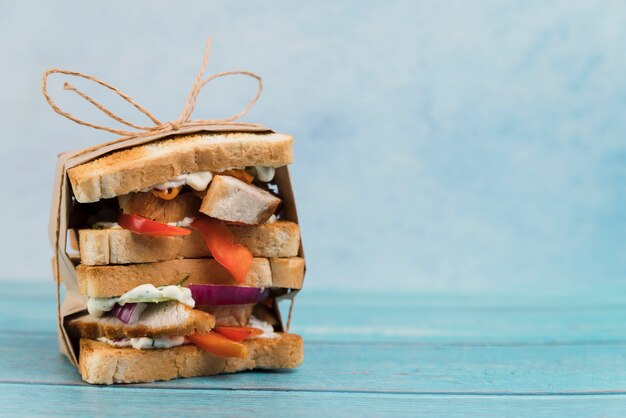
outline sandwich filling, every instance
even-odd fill
[[[201,236],[207,252],[225,271],[227,279],[217,278],[215,284],[210,284],[212,279],[201,277],[201,283],[196,282],[198,274],[176,285],[156,286],[152,284],[141,284],[116,297],[88,297],[87,314],[71,320],[70,327],[83,338],[90,338],[118,348],[147,349],[165,349],[186,344],[193,344],[217,356],[246,358],[248,352],[243,341],[258,338],[281,338],[272,325],[280,323],[271,309],[276,309],[270,288],[245,286],[253,264],[253,255],[249,248],[239,242],[231,230],[233,226],[255,226],[272,223],[280,219],[281,200],[275,187],[267,184],[274,179],[276,170],[272,167],[257,166],[213,172],[209,171],[189,172],[142,190],[117,197],[101,204],[109,209],[91,217],[91,226],[98,229],[121,228],[129,230],[134,234],[157,237],[185,237],[195,230]],[[158,242],[145,241],[147,245],[158,246]]]
[[[183,345],[185,342],[184,336],[168,336],[164,337],[152,338],[145,337],[133,338],[111,339],[104,337],[99,337],[96,341],[104,342],[115,347],[131,347],[137,349],[169,348]]]
[[[116,304],[122,307],[128,303],[155,303],[167,301],[177,301],[191,308],[195,307],[195,302],[191,295],[191,291],[187,288],[177,285],[173,285],[156,287],[151,284],[143,284],[130,290],[119,297],[106,298],[96,297],[88,297],[87,309],[90,314],[97,317],[101,317],[106,313],[112,311]]]
[[[155,189],[157,190],[164,191],[177,188],[184,186],[188,186],[197,191],[202,191],[206,190],[214,175],[225,173],[224,171],[220,172],[214,173],[210,171],[203,171],[199,172],[185,173],[174,178],[141,190],[141,192],[149,192]],[[225,170],[225,172],[242,171],[246,171],[263,182],[268,182],[272,181],[275,175],[275,168],[273,167],[255,166],[257,167],[240,168]]]
[[[186,344],[193,344],[193,342],[183,336],[165,336],[152,338],[147,337],[129,338],[119,338],[113,339],[105,337],[98,337],[97,341],[103,342],[118,348],[130,347],[141,350],[152,349],[177,347]],[[254,331],[243,339],[250,340],[260,338],[280,338],[280,335],[274,331],[272,325],[251,315],[247,327],[262,331],[259,333]],[[227,327],[216,327],[218,333],[223,332]],[[236,327],[230,327],[233,329]]]

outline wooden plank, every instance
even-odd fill
[[[403,393],[409,394],[440,393],[471,394],[476,393],[507,394],[570,393],[614,391],[626,392],[626,345],[583,345],[467,346],[463,345],[433,346],[392,343],[307,343],[304,366],[294,371],[246,373],[208,378],[186,379],[157,383],[152,386],[163,388],[226,389],[249,390],[267,389],[288,391],[299,390],[313,391]],[[57,354],[57,343],[54,336],[23,335],[2,333],[0,337],[0,382],[34,382],[50,384],[83,384],[79,376],[66,360]]]
[[[306,361],[301,369],[284,372],[254,372],[140,385],[97,387],[84,384],[73,367],[58,354],[54,327],[55,313],[53,285],[19,284],[0,296],[0,404],[5,415],[93,415],[111,413],[118,415],[206,415],[210,414],[258,415],[349,416],[537,416],[623,416],[626,407],[626,327],[623,320],[626,309],[620,299],[622,291],[611,289],[581,293],[542,295],[445,295],[304,291],[298,298],[292,331],[304,334],[306,341]]]
[[[608,288],[582,293],[577,291],[563,294],[535,294],[531,291],[521,295],[395,294],[388,292],[327,292],[322,290],[304,291],[298,295],[294,312],[292,332],[299,333],[308,341],[410,342],[424,344],[548,344],[626,342],[626,305],[620,300],[621,290]],[[56,314],[53,283],[27,284],[11,285],[11,291],[0,295],[0,330],[54,334]]]
[[[0,384],[0,403],[3,415],[14,416],[102,416],[106,415],[125,416],[201,416],[271,416],[275,417],[364,416],[405,416],[420,417],[443,416],[451,418],[472,416],[497,417],[555,416],[572,418],[594,416],[623,418],[626,407],[626,395],[620,394],[594,397],[586,396],[445,396],[393,394],[374,394],[254,391],[152,389],[131,387],[78,387],[13,384],[9,386]]]
[[[518,293],[492,293],[474,294],[452,293],[442,294],[402,292],[383,290],[375,293],[367,291],[342,292],[304,291],[299,295],[293,319],[294,332],[299,332],[309,340],[320,341],[389,341],[430,343],[507,344],[589,342],[626,342],[626,304],[623,299],[626,289],[613,286],[590,289],[566,288],[558,291],[527,289]]]

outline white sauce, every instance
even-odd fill
[[[277,220],[277,219],[276,215],[272,214],[274,215],[271,215],[269,219],[266,222],[266,224],[271,224],[276,222]]]
[[[192,308],[196,305],[189,289],[181,286],[172,285],[166,286],[156,287],[151,284],[145,284],[136,287],[125,293],[121,297],[105,298],[88,297],[87,309],[90,314],[97,317],[101,317],[112,309],[116,303],[120,304],[144,302],[148,303],[175,300]]]
[[[112,310],[117,301],[116,298],[89,297],[87,303],[87,309],[90,314],[97,317],[101,317],[108,311]]]
[[[192,188],[197,191],[201,191],[206,190],[213,177],[212,173],[209,170],[204,172],[200,172],[190,173],[185,176],[187,176],[185,180],[186,184]]]
[[[272,325],[255,317],[256,316],[250,315],[248,323],[246,326],[261,329],[264,333],[250,338],[277,338],[281,336],[274,332]]]
[[[142,189],[141,192],[148,192],[153,189],[162,190],[166,190],[182,186],[187,185],[195,190],[200,191],[206,190],[213,177],[212,173],[209,171],[201,171],[203,172],[186,173],[180,175],[173,179],[167,181],[163,183],[157,184],[145,189]]]
[[[142,192],[148,192],[154,189],[161,190],[166,190],[182,186],[187,185],[197,191],[205,191],[213,178],[213,173],[209,171],[199,171],[201,172],[185,173],[180,175],[163,183],[156,184],[150,187],[139,190]],[[275,168],[273,167],[256,166],[255,168],[256,174],[258,179],[264,182],[269,182],[275,177]]]
[[[106,343],[115,347],[132,347],[136,349],[170,348],[183,345],[185,341],[183,336],[166,336],[152,339],[147,337],[133,338],[126,338],[118,340],[112,340],[105,337],[101,337],[96,340]]]
[[[122,339],[118,340],[114,340],[104,337],[100,337],[96,340],[100,342],[105,342],[110,345],[116,347],[126,347],[131,346],[131,339],[127,338]]]
[[[193,222],[197,218],[191,217],[186,217],[179,221],[166,223],[170,226],[186,227],[190,227]],[[121,228],[117,222],[97,222],[92,225],[94,229],[106,229]]]
[[[172,226],[183,227],[191,227],[191,223],[193,223],[194,222],[196,218],[192,217],[186,217],[181,220],[176,222],[171,222],[166,225]]]
[[[196,305],[189,289],[181,286],[173,285],[156,287],[151,284],[143,284],[132,289],[125,293],[117,299],[117,304],[124,305],[125,303],[146,302],[153,300],[164,299],[161,301],[170,300],[176,300],[192,308]]]
[[[153,339],[145,337],[137,338],[131,338],[131,344],[133,348],[138,349],[164,348],[168,348],[183,345],[185,341],[184,336],[167,336]]]
[[[275,169],[274,167],[270,167],[256,166],[255,168],[256,170],[258,179],[264,182],[268,182],[270,181],[274,178],[275,174]]]
[[[185,185],[186,174],[182,174],[171,180],[158,184],[152,186],[148,188],[142,189],[141,192],[148,192],[154,189],[161,190],[167,190],[173,188],[179,187]]]
[[[120,228],[120,225],[116,222],[95,222],[92,226],[93,228],[98,229],[105,229]]]

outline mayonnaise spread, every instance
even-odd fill
[[[197,191],[202,191],[206,190],[214,175],[220,173],[213,173],[210,171],[201,171],[199,172],[185,173],[162,183],[156,184],[150,187],[139,190],[142,192],[148,192],[153,189],[162,190],[166,190],[186,185]],[[271,181],[275,175],[275,168],[273,167],[256,166],[254,169],[257,177],[260,181],[267,182]]]
[[[179,346],[184,344],[185,340],[184,336],[163,336],[165,337],[150,338],[146,337],[118,339],[114,340],[104,337],[100,337],[96,340],[104,342],[115,347],[131,347],[138,349],[169,348]]]
[[[280,335],[274,332],[273,326],[266,322],[261,320],[252,315],[249,318],[247,326],[263,330],[263,334],[258,335],[250,338],[278,338]]]
[[[130,290],[119,297],[108,298],[90,297],[87,303],[87,310],[92,316],[100,317],[113,308],[116,303],[122,306],[127,303],[142,303],[161,302],[175,300],[192,308],[196,305],[189,289],[181,286],[173,285],[156,287],[151,284],[143,284]]]

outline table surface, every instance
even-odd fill
[[[441,293],[327,292],[306,289],[297,297],[292,330],[305,338],[305,362],[300,369],[285,372],[265,371],[137,385],[91,386],[84,383],[69,362],[57,353],[54,293],[52,283],[5,283],[0,306],[0,415],[36,416],[117,415],[221,415],[326,416],[505,416],[581,416],[626,417],[626,288],[606,288],[573,292],[569,289],[547,292],[532,291],[484,294]]]

